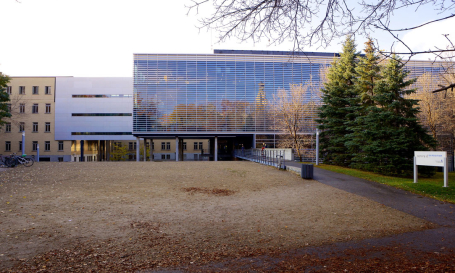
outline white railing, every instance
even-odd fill
[[[289,160],[286,155],[289,154],[288,149],[235,149],[234,152],[234,157],[255,162],[262,164],[276,167],[280,169],[284,169],[286,168],[285,164],[285,160]]]

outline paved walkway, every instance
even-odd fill
[[[455,249],[455,204],[446,203],[381,184],[354,177],[317,168],[314,168],[314,179],[322,183],[369,199],[404,212],[429,221],[439,225],[437,228],[421,231],[398,234],[387,237],[369,239],[358,241],[351,241],[316,247],[309,247],[300,249],[284,254],[283,259],[292,256],[300,257],[306,254],[317,254],[320,258],[336,255],[344,250],[362,248],[368,250],[372,250],[373,255],[379,255],[374,249],[382,246],[387,247],[391,247],[399,244],[405,246],[409,249],[412,254],[412,249],[430,252],[442,252],[448,249]],[[274,263],[278,263],[282,259],[277,259],[271,262],[270,257],[244,258],[248,261],[244,265],[243,270],[248,271],[248,264],[261,267],[261,264],[270,268]],[[203,271],[210,270],[219,270],[224,268],[228,268],[235,263],[239,263],[239,260],[211,264],[200,269]],[[286,162],[287,166],[301,167],[301,164],[294,162]],[[178,269],[175,271],[152,271],[155,272],[184,272],[186,269]]]

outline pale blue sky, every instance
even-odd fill
[[[132,53],[212,53],[213,49],[292,50],[291,42],[269,47],[266,43],[240,43],[234,39],[217,45],[217,33],[204,30],[200,31],[196,28],[198,17],[192,12],[188,17],[185,4],[189,4],[190,0],[175,0],[169,1],[149,0],[23,0],[19,3],[14,0],[0,0],[0,6],[2,25],[2,41],[0,45],[0,71],[11,76],[132,76]],[[455,20],[451,20],[400,36],[417,50],[427,49],[436,44],[444,46],[442,34],[450,33],[455,41]],[[396,25],[405,27],[425,22],[435,17],[435,13],[429,7],[416,12],[408,10],[396,13],[393,21]],[[378,32],[370,34],[381,41],[381,48],[388,49],[393,41],[389,36]],[[310,48],[306,51],[340,52],[339,41],[334,41],[328,48]],[[208,15],[211,9],[207,6],[199,12],[204,15]],[[357,38],[360,51],[364,40]]]

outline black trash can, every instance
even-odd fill
[[[313,165],[311,164],[302,164],[301,169],[301,177],[304,179],[313,179]]]

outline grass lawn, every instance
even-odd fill
[[[452,203],[455,203],[455,172],[449,173],[448,189],[443,187],[444,183],[443,173],[437,172],[435,176],[431,178],[427,178],[419,177],[418,183],[413,183],[413,178],[401,178],[381,175],[369,172],[348,168],[322,164],[316,167],[323,169],[345,174],[388,185],[422,195],[434,198],[438,200],[445,201]]]

